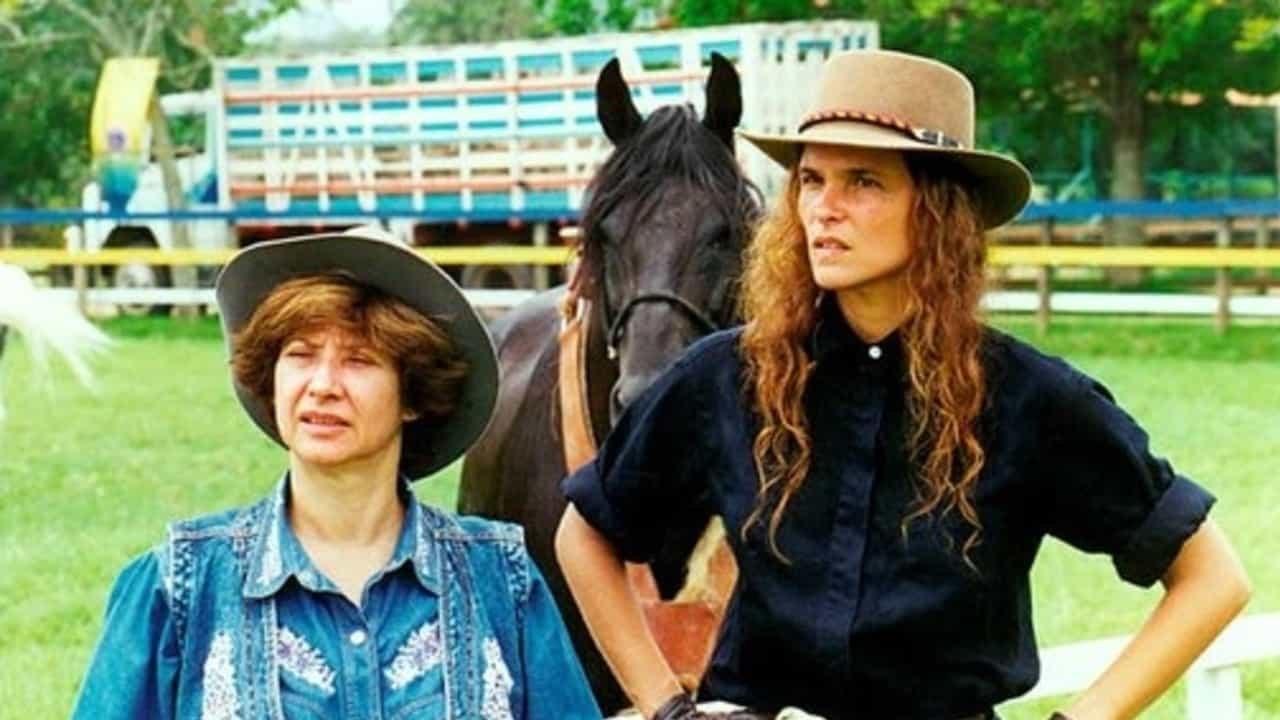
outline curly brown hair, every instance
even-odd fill
[[[958,512],[971,529],[961,546],[965,562],[981,537],[981,525],[971,495],[986,458],[978,426],[986,392],[986,379],[981,358],[983,327],[978,307],[985,282],[985,236],[979,208],[960,169],[925,156],[904,154],[916,189],[908,223],[912,248],[905,274],[908,299],[904,323],[900,328],[909,385],[907,404],[910,427],[906,446],[915,471],[915,502],[901,523],[904,534],[911,521],[936,513]],[[786,560],[775,538],[789,502],[805,480],[811,464],[812,443],[802,401],[814,365],[805,348],[816,321],[821,291],[813,279],[797,202],[800,182],[794,168],[776,204],[757,232],[748,251],[741,303],[746,325],[740,344],[746,367],[746,389],[762,422],[752,448],[760,484],[755,508],[743,526],[743,533],[769,511],[768,536],[772,553]]]
[[[371,350],[390,359],[399,377],[402,408],[428,421],[444,419],[456,410],[467,366],[456,344],[440,325],[392,295],[340,273],[303,276],[282,282],[260,303],[245,326],[234,334],[231,365],[234,379],[267,405],[272,405],[274,393],[274,369],[282,349],[291,338],[321,328],[335,328],[368,345]]]

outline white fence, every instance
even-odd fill
[[[1280,658],[1280,612],[1246,616],[1233,622],[1187,672],[1187,716],[1189,720],[1244,720],[1244,706],[1240,666],[1247,663]],[[1074,693],[1085,690],[1120,653],[1128,641],[1129,637],[1116,637],[1076,643],[1042,650],[1040,654],[1042,669],[1040,683],[1018,701]]]
[[[1213,316],[1217,311],[1217,297],[1204,294],[1069,292],[1056,292],[1051,295],[1051,307],[1056,312],[1091,314],[1116,314]],[[106,305],[214,305],[213,289],[205,288],[88,288],[85,299],[87,307]],[[988,310],[1003,312],[1035,312],[1038,307],[1038,295],[1032,291],[997,291],[986,294],[984,305]],[[511,307],[531,297],[535,291],[499,289],[465,289],[465,294],[475,306],[488,309],[499,309]],[[1242,296],[1230,298],[1230,313],[1238,317],[1280,317],[1280,296]],[[40,291],[51,298],[71,302],[76,302],[76,290],[69,288],[53,288]]]

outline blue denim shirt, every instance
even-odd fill
[[[97,720],[115,718],[288,719],[513,718],[597,718],[601,717],[545,582],[529,557],[519,527],[473,518],[454,516],[416,502],[402,482],[401,493],[407,507],[404,525],[390,561],[366,583],[360,608],[355,606],[311,562],[287,522],[287,476],[272,495],[253,506],[171,525],[168,541],[125,567],[111,593],[104,627],[72,717]]]

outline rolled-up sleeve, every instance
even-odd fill
[[[1045,419],[1046,434],[1041,462],[1047,482],[1046,521],[1049,533],[1082,550],[1110,554],[1121,579],[1146,588],[1163,576],[1185,542],[1202,524],[1216,498],[1192,481],[1177,474],[1168,462],[1151,454],[1147,433],[1121,408],[1101,383],[1074,372],[1050,396]]]
[[[693,368],[685,356],[663,374],[629,405],[603,443],[596,457],[567,478],[561,488],[585,520],[607,538],[624,559],[633,562],[651,561],[665,538],[666,529],[688,519],[691,514],[710,515],[705,506],[708,479],[694,467],[702,455],[701,417],[704,413]]]

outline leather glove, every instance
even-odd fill
[[[656,710],[650,720],[702,720],[708,716],[698,710],[691,696],[686,692],[681,692],[671,697]]]

